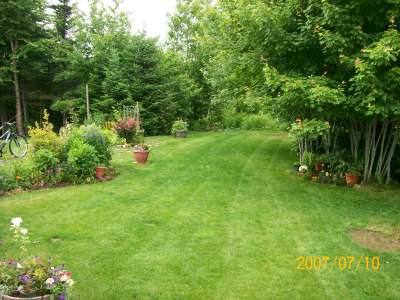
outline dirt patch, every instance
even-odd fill
[[[376,231],[364,229],[349,229],[349,234],[353,240],[355,242],[363,247],[376,251],[381,252],[400,252],[400,229],[395,230],[392,234],[388,234]]]

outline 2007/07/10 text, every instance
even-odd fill
[[[297,270],[306,271],[310,271],[312,270],[317,271],[325,269],[334,270],[346,271],[357,270],[362,268],[368,270],[376,271],[380,270],[381,266],[380,258],[377,256],[370,257],[368,256],[337,256],[333,257],[329,256],[299,256],[297,259]]]

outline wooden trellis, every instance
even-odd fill
[[[124,106],[123,109],[123,116],[125,120],[130,119],[134,119],[136,122],[136,133],[142,132],[141,131],[140,127],[141,125],[140,112],[140,108],[139,101],[138,103],[137,101],[135,106]]]

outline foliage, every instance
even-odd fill
[[[82,142],[76,141],[72,145],[68,153],[68,163],[71,169],[72,174],[75,182],[90,181],[94,180],[95,174],[95,169],[99,162],[96,149],[92,146]]]
[[[97,153],[97,156],[99,160],[100,164],[104,164],[104,165],[108,166],[112,158],[112,151],[113,143],[110,134],[105,134],[105,131],[94,125],[87,125],[89,126],[84,126],[80,129],[83,141],[89,145],[93,146]]]
[[[121,119],[115,122],[115,129],[117,133],[120,138],[124,138],[128,143],[133,143],[134,141],[137,128],[138,124],[137,123],[138,121],[132,118],[129,118],[125,119]]]
[[[187,122],[186,122],[182,120],[176,120],[173,124],[171,130],[171,134],[174,135],[178,132],[183,131],[188,131],[188,126]]]
[[[30,137],[29,141],[32,146],[34,151],[45,150],[52,151],[57,157],[61,155],[62,148],[62,144],[61,140],[58,135],[54,132],[54,128],[53,124],[49,122],[49,115],[45,109],[43,115],[43,121],[40,125],[36,122],[35,126],[29,128],[29,132],[28,133]]]

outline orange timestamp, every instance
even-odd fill
[[[333,270],[348,271],[355,271],[361,269],[363,269],[375,271],[379,271],[381,267],[381,262],[378,256],[369,257],[371,256],[299,256],[297,259],[297,266],[296,270],[305,271]]]

